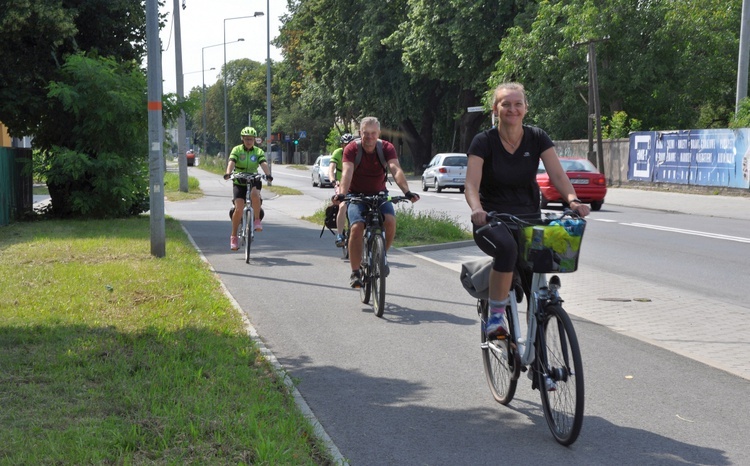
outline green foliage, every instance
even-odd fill
[[[700,112],[695,127],[703,129],[714,128],[728,128],[733,118],[733,110],[724,105],[715,105],[712,103],[706,103],[700,107]]]
[[[61,67],[70,54],[90,52],[102,56],[112,56],[122,63],[138,64],[145,53],[145,9],[141,0],[112,0],[104,2],[97,0],[7,0],[0,3],[0,64],[0,119],[14,136],[35,135],[39,122],[64,120],[65,116],[60,117],[48,104],[47,87],[50,81],[60,79]]]
[[[735,129],[744,128],[750,128],[750,98],[745,97],[740,102],[739,109],[732,119],[729,124],[729,128]]]
[[[148,208],[148,198],[146,85],[143,73],[133,66],[121,65],[110,59],[71,55],[62,68],[61,80],[50,83],[48,97],[60,107],[58,118],[65,114],[66,120],[46,121],[41,126],[36,141],[43,149],[47,165],[46,177],[55,214],[62,216],[115,217],[138,214]]]
[[[587,129],[588,68],[586,58],[589,41],[595,40],[597,72],[603,113],[613,115],[618,111],[625,111],[645,128],[674,129],[696,127],[701,106],[707,103],[719,106],[731,106],[740,26],[741,0],[658,0],[643,2],[628,0],[572,0],[565,2],[540,2],[532,21],[522,16],[501,43],[503,55],[490,81],[491,87],[502,81],[516,80],[526,84],[531,104],[528,121],[544,128],[556,139],[572,139],[584,137]]]
[[[608,139],[627,138],[630,132],[639,131],[641,128],[641,121],[636,119],[630,119],[625,111],[619,111],[614,113],[611,119],[607,118],[606,116],[602,116],[602,137]]]
[[[472,234],[463,228],[458,220],[449,216],[444,213],[435,211],[419,212],[414,211],[413,206],[405,207],[398,206],[397,211],[397,233],[393,246],[402,247],[430,244],[437,244],[472,239]],[[324,224],[326,205],[312,215],[303,219],[320,225]]]

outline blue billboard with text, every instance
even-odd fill
[[[630,134],[628,180],[709,186],[743,188],[750,188],[750,129],[731,130],[727,129],[711,129],[705,130],[655,131],[634,132]]]

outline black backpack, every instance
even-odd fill
[[[339,205],[332,204],[325,208],[324,226],[321,230],[320,236],[321,238],[323,233],[326,227],[335,235],[334,231],[335,231],[337,226],[336,219],[339,209]]]

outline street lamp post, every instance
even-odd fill
[[[253,15],[247,16],[227,18],[224,19],[224,66],[223,70],[224,90],[224,123],[225,129],[224,154],[225,158],[228,158],[228,119],[227,86],[226,65],[226,22],[229,20],[259,17],[260,16],[264,16],[264,12],[255,12]]]
[[[267,0],[267,64],[267,107],[267,123],[266,121],[267,128],[266,149],[268,153],[269,167],[269,173],[272,173],[273,165],[273,153],[271,153],[271,96],[271,70],[270,47],[270,0]]]
[[[206,105],[205,86],[205,74],[203,74],[202,91],[202,119],[203,141],[203,153],[206,154],[206,137],[207,125],[205,109]],[[205,72],[204,57],[204,53],[205,49],[213,47],[224,46],[226,45],[226,42],[223,43],[202,47],[202,68]],[[244,41],[244,38],[240,38],[235,41],[232,41],[228,43],[234,43]],[[216,68],[211,68],[212,70]]]
[[[205,108],[206,106],[205,85],[205,68],[203,68],[202,73],[202,108],[201,106],[202,114],[202,138],[203,142],[202,149],[202,154],[206,154],[206,128],[207,124],[206,119],[206,112]],[[215,70],[215,67],[212,67],[208,70]],[[203,63],[203,57],[202,59],[202,65]]]

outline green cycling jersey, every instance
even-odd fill
[[[330,163],[336,163],[336,169],[335,180],[340,182],[342,175],[342,168],[343,148],[339,148],[334,150],[331,157]]]
[[[262,163],[267,162],[264,151],[256,146],[249,150],[248,151],[242,143],[232,149],[229,159],[235,162],[234,172],[256,173],[259,167]],[[235,180],[235,184],[242,184],[242,183]]]

